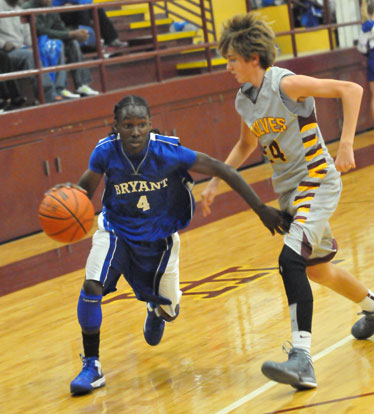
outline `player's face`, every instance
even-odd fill
[[[139,106],[127,106],[122,111],[121,115],[118,120],[114,125],[115,129],[120,135],[123,148],[126,152],[132,155],[135,155],[141,152],[147,145],[149,138],[149,132],[151,128],[150,120],[146,108]]]
[[[256,63],[257,58],[252,58],[247,62],[241,55],[237,54],[233,51],[229,51],[227,55],[227,65],[226,67],[228,71],[234,75],[237,81],[241,84],[247,82],[255,83],[253,81],[256,76],[256,71],[258,67]]]

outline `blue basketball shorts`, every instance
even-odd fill
[[[367,67],[367,79],[369,82],[373,82],[374,80],[374,57],[372,56],[368,58]]]
[[[178,233],[174,233],[168,238],[154,242],[128,242],[107,231],[103,228],[101,216],[99,216],[99,226],[92,239],[92,247],[86,263],[86,280],[95,280],[101,283],[104,295],[117,290],[116,285],[121,275],[123,275],[133,290],[138,300],[149,302],[161,296],[170,300],[172,305],[160,305],[170,316],[175,316],[175,309],[180,300],[182,293],[179,288],[179,262],[180,240]]]

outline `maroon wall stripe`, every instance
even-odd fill
[[[91,239],[86,239],[79,242],[65,246],[0,267],[0,296],[2,296],[63,275],[84,268],[91,245]],[[195,214],[189,227],[181,233],[249,209],[244,200],[236,192],[230,191],[216,197],[211,215],[207,217],[203,217],[201,211],[200,203],[197,203]],[[253,188],[265,203],[277,199],[276,194],[274,193],[270,179],[266,179],[252,184]],[[374,160],[374,144],[355,151],[356,165],[356,169],[360,169],[372,164]],[[84,276],[84,272],[82,269],[82,283]],[[268,231],[264,228],[264,232]]]
[[[0,267],[0,296],[2,296],[16,291],[63,275],[84,268],[91,245],[91,238],[70,245],[66,245],[56,249],[37,255]],[[217,196],[210,216],[205,219],[202,215],[200,203],[197,203],[195,214],[189,227],[183,231],[187,231],[248,209],[248,207],[244,200],[235,192],[231,191]],[[265,202],[273,200],[277,197],[272,189],[270,180],[265,180],[251,185],[254,189]],[[82,282],[83,284],[84,272],[82,269]]]

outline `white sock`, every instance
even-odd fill
[[[310,353],[311,345],[311,333],[306,331],[293,331],[292,334],[292,343],[294,348],[300,348]]]
[[[374,295],[369,289],[367,295],[359,304],[359,305],[363,311],[372,312],[374,312]]]

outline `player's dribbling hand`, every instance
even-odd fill
[[[288,213],[269,206],[264,205],[260,212],[258,214],[260,218],[264,225],[265,225],[274,236],[275,232],[280,234],[284,234],[288,232],[293,219],[293,217]]]
[[[204,218],[210,214],[211,214],[211,210],[210,206],[211,206],[218,191],[218,183],[219,183],[217,179],[213,178],[209,182],[205,189],[202,191],[201,196],[201,205]]]

